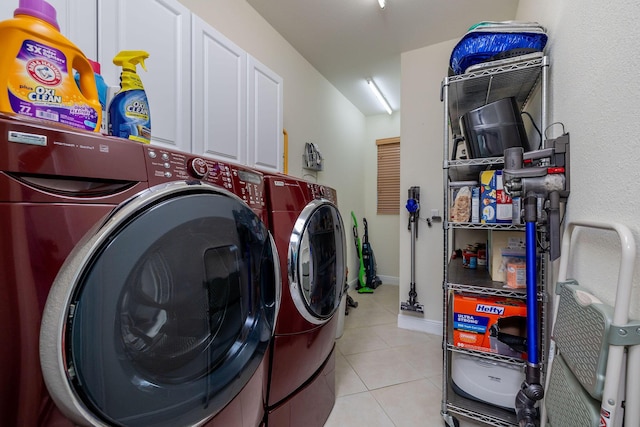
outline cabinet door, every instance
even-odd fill
[[[138,66],[138,73],[144,85],[150,108],[153,144],[186,151],[191,151],[190,111],[191,101],[190,45],[191,25],[190,11],[176,0],[98,0],[98,35],[98,56],[102,66],[102,74],[109,85],[119,85],[120,69],[113,64],[112,59],[120,50],[143,50],[148,52],[150,56],[145,62],[148,72]]]
[[[254,58],[248,55],[248,164],[261,168],[281,172],[283,168],[283,79]]]
[[[97,0],[47,0],[56,10],[57,19],[61,33],[79,47],[86,57],[96,60],[97,56]],[[13,13],[19,4],[19,0],[2,0],[0,3],[0,20],[8,19],[13,17]]]
[[[192,39],[193,95],[192,118],[193,139],[192,144],[194,153],[207,155],[224,160],[242,164],[246,163],[247,136],[246,123],[246,77],[246,53],[197,16],[192,15],[193,33]]]

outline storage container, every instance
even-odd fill
[[[506,409],[515,410],[515,398],[525,378],[524,371],[520,366],[481,358],[471,355],[453,352],[451,356],[451,373],[452,387],[455,392],[465,397],[491,404]]]
[[[503,98],[470,111],[460,117],[460,126],[466,142],[469,158],[503,157],[505,148],[522,147],[525,151],[529,151],[529,146],[527,136],[517,103],[514,97]]]

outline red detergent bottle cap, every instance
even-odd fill
[[[87,59],[91,66],[94,73],[99,74],[101,74],[101,67],[100,63],[87,58]]]
[[[20,0],[18,8],[14,10],[14,17],[18,15],[29,15],[40,19],[54,26],[58,30],[60,29],[57,20],[57,16],[55,8],[50,4],[43,0]]]

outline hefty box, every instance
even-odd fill
[[[500,354],[512,357],[523,357],[523,353],[504,343],[505,337],[511,342],[525,336],[526,320],[526,304],[523,300],[502,297],[478,296],[460,293],[454,293],[453,304],[453,344],[458,347]]]
[[[480,195],[481,223],[512,223],[512,198],[505,193],[503,185],[502,171],[498,170],[491,170],[480,172]]]

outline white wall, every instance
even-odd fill
[[[364,185],[365,168],[362,156],[366,138],[366,117],[338,91],[244,0],[179,0],[186,6],[239,46],[282,77],[284,81],[284,126],[289,136],[289,174],[331,186],[337,190],[340,209],[347,233],[348,266],[356,266],[355,249],[351,238],[350,211],[361,211],[364,204]],[[302,155],[305,142],[316,142],[324,158],[324,170],[310,175],[302,167]],[[357,271],[350,267],[350,279],[356,277]]]
[[[565,222],[578,219],[590,219],[602,221],[618,221],[630,227],[634,233],[636,240],[640,242],[640,201],[638,187],[640,180],[640,155],[637,106],[640,95],[638,40],[639,36],[640,4],[634,0],[622,0],[611,2],[556,0],[520,0],[517,19],[537,21],[546,26],[550,37],[547,51],[551,60],[551,122],[562,121],[570,134],[571,154],[571,190]],[[619,246],[615,238],[605,232],[589,232],[580,233],[569,273],[603,300],[613,303],[619,259]],[[640,318],[640,269],[636,268],[631,312],[633,317]]]
[[[364,170],[364,190],[365,198],[364,211],[355,212],[359,219],[360,231],[360,238],[364,234],[363,227],[360,223],[362,215],[367,218],[369,231],[369,239],[375,255],[377,264],[377,274],[385,284],[397,284],[399,280],[399,237],[397,231],[397,225],[400,215],[377,215],[377,151],[376,140],[400,136],[400,112],[395,112],[391,115],[385,114],[366,117],[366,138],[363,152]],[[404,193],[401,188],[401,201],[404,206]],[[401,213],[405,209],[401,206]]]
[[[444,105],[440,102],[440,84],[447,72],[449,56],[457,40],[453,40],[403,53],[401,59],[402,74],[401,173],[401,196],[406,199],[408,189],[412,186],[420,186],[420,218],[431,217],[431,209],[438,209],[441,216],[443,205],[443,171],[442,166]],[[437,334],[441,334],[442,308],[443,299],[442,288],[443,266],[443,230],[441,221],[429,228],[425,221],[420,221],[416,246],[416,280],[417,299],[424,307],[424,315],[401,311],[399,318],[399,326],[411,329],[426,330]],[[407,228],[408,212],[403,208],[397,228],[400,236],[400,301],[408,300],[410,280],[410,234]]]

